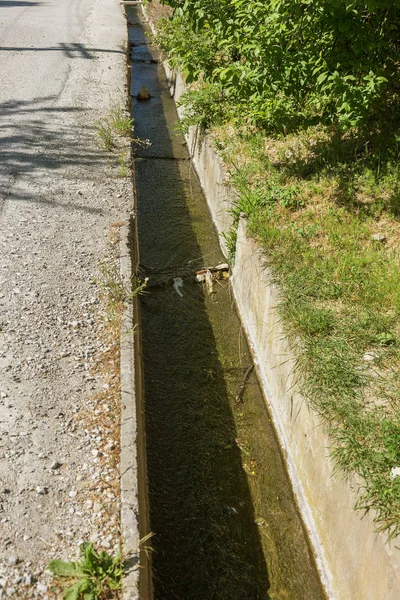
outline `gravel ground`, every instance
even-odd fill
[[[46,566],[50,558],[74,559],[81,541],[90,540],[106,550],[117,551],[119,541],[118,470],[118,445],[112,417],[115,411],[115,392],[119,388],[109,357],[115,354],[98,285],[94,282],[107,249],[112,224],[126,217],[131,186],[130,179],[120,179],[117,163],[99,148],[92,122],[106,113],[111,103],[125,104],[125,23],[119,4],[103,0],[61,1],[22,7],[29,2],[12,3],[0,25],[0,45],[12,47],[13,53],[0,57],[4,65],[1,99],[0,178],[0,598],[58,598],[61,592],[54,591]],[[20,48],[25,23],[32,33],[25,48]],[[30,84],[24,80],[29,70]],[[28,52],[30,43],[35,52]]]

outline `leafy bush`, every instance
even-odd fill
[[[399,101],[400,83],[398,61],[400,46],[400,0],[163,0],[174,9],[172,21],[166,23],[160,35],[160,43],[168,52],[169,57],[183,68],[189,82],[201,79],[209,83],[220,86],[240,117],[246,116],[252,122],[278,132],[284,132],[317,121],[337,124],[343,129],[363,125],[376,126],[376,120],[395,114]]]

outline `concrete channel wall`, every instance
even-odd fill
[[[295,357],[285,337],[278,314],[279,290],[271,282],[271,277],[260,249],[246,234],[246,220],[241,218],[238,231],[235,263],[233,269],[232,286],[243,324],[246,330],[269,410],[274,421],[297,501],[313,547],[321,577],[329,598],[337,600],[398,600],[400,596],[400,551],[396,549],[400,540],[393,540],[389,545],[384,535],[374,533],[373,514],[362,515],[354,510],[356,482],[342,480],[339,474],[334,474],[333,466],[328,454],[329,441],[317,414],[308,408],[303,398],[296,391]],[[235,200],[235,191],[225,184],[226,172],[222,161],[214,149],[211,141],[207,136],[201,137],[193,127],[186,139],[218,233],[228,232],[231,222],[230,209]],[[186,87],[179,73],[170,69],[168,63],[164,63],[171,94],[177,102]],[[221,235],[221,248],[227,253],[225,242]]]

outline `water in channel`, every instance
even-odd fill
[[[135,164],[138,230],[140,259],[139,276],[149,278],[147,293],[141,297],[142,348],[144,365],[144,403],[150,526],[152,532],[154,595],[156,600],[319,600],[325,598],[304,529],[296,507],[290,484],[255,372],[249,370],[252,361],[227,279],[218,280],[211,295],[196,281],[195,271],[205,266],[214,266],[225,261],[220,249],[216,232],[183,139],[172,131],[177,118],[174,102],[169,95],[165,75],[138,7],[127,7],[132,73],[132,113],[137,137],[150,140],[151,147],[137,146]],[[137,94],[144,84],[152,96],[146,101],[137,100]],[[182,287],[173,286],[177,277],[182,280]]]

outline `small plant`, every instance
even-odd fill
[[[120,176],[125,177],[129,176],[129,164],[125,157],[125,153],[120,150],[126,148],[126,142],[120,138],[126,138],[137,145],[145,148],[151,145],[148,139],[144,140],[139,138],[135,138],[133,134],[134,125],[134,121],[124,109],[118,106],[112,106],[106,115],[94,123],[94,127],[97,133],[101,147],[107,151],[114,154],[119,153],[118,161],[120,165]]]
[[[109,119],[110,127],[116,131],[120,136],[131,138],[133,133],[133,119],[129,116],[127,112],[120,107],[115,106],[110,109]]]
[[[61,578],[65,578],[73,583],[65,588],[63,594],[63,600],[101,600],[114,597],[116,592],[121,589],[123,570],[123,563],[120,555],[114,558],[104,551],[97,552],[91,543],[83,543],[80,547],[80,556],[78,561],[71,561],[51,560],[48,567],[55,577]]]
[[[143,293],[147,285],[147,277],[145,280],[141,281],[135,278],[132,279],[132,291],[129,292],[121,277],[116,263],[110,260],[104,260],[100,266],[100,276],[95,280],[108,300],[108,307],[111,314],[118,313],[123,305],[132,301],[133,298],[138,294]]]
[[[96,121],[94,125],[102,147],[107,151],[110,152],[115,148],[115,143],[112,129],[108,120],[104,118],[103,119]]]
[[[118,137],[123,137],[132,139],[133,135],[133,120],[125,110],[117,106],[112,106],[107,115],[95,122],[94,126],[96,130],[102,146],[106,151],[111,152],[118,146]]]
[[[178,106],[183,107],[184,111],[182,116],[176,126],[177,133],[186,134],[191,126],[200,126],[202,131],[209,129],[211,125],[219,124],[223,120],[228,107],[227,103],[227,99],[221,86],[217,84],[204,84],[198,89],[191,89],[183,94],[179,100]]]
[[[225,242],[228,252],[228,262],[232,265],[235,256],[237,239],[237,225],[234,224],[228,232],[222,232],[222,237],[224,238]]]
[[[127,160],[125,155],[123,153],[119,155],[118,161],[120,166],[119,167],[119,174],[121,178],[125,178],[129,176],[130,172],[130,165],[129,160]]]

